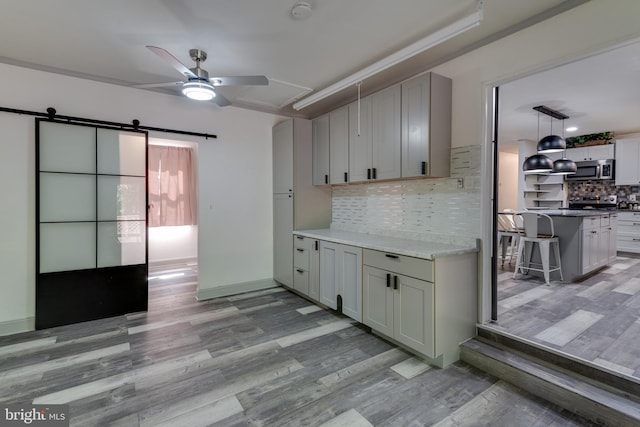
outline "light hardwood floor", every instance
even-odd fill
[[[320,308],[282,288],[199,302],[195,301],[197,271],[183,270],[184,275],[167,279],[156,278],[163,272],[155,272],[150,281],[150,311],[0,338],[0,403],[33,404],[69,403],[72,426],[108,425],[113,426],[360,426],[574,426],[590,424],[572,414],[494,378],[460,361],[445,369],[432,368],[402,350],[382,340],[347,318]]]
[[[630,377],[640,381],[640,258],[618,256],[615,263],[587,279],[577,283],[553,281],[547,287],[541,278],[524,276],[513,279],[513,267],[506,263],[498,268],[498,321],[489,326],[588,361],[594,364]]]

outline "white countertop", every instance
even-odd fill
[[[474,247],[469,247],[446,244],[441,243],[406,239],[387,236],[363,233],[330,229],[316,229],[314,230],[302,230],[294,231],[293,234],[320,240],[349,245],[386,252],[426,259],[433,259],[438,257],[460,255],[479,251],[478,246]]]

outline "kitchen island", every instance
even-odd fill
[[[577,281],[614,262],[617,250],[616,236],[618,216],[616,211],[586,209],[582,210],[566,209],[558,210],[543,210],[535,211],[548,215],[552,218],[555,234],[559,239],[560,251],[563,277],[565,281]],[[547,221],[541,221],[539,232],[550,234]]]

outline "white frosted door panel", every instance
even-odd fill
[[[95,177],[91,175],[48,173],[40,173],[40,222],[73,221],[94,221],[96,212]]]
[[[95,268],[96,250],[96,232],[95,223],[59,223],[55,224],[40,224],[40,273],[88,269]]]
[[[98,174],[104,174],[146,176],[146,143],[145,136],[140,134],[113,130],[102,129],[98,129],[97,149],[98,151]]]
[[[98,176],[98,221],[127,220],[145,220],[146,198],[146,186],[145,178],[117,176]]]
[[[146,227],[144,221],[128,221],[124,222],[107,222],[98,224],[98,250],[97,267],[104,267],[142,264],[146,263],[146,252],[145,247],[146,243]]]
[[[96,139],[95,128],[80,126],[70,126],[65,124],[41,122],[39,139],[40,149],[40,170],[81,173],[95,173]]]

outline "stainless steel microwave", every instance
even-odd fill
[[[608,159],[606,160],[602,160],[580,161],[576,162],[577,170],[575,174],[566,175],[566,180],[570,181],[585,180],[609,180],[614,179],[614,159]]]

